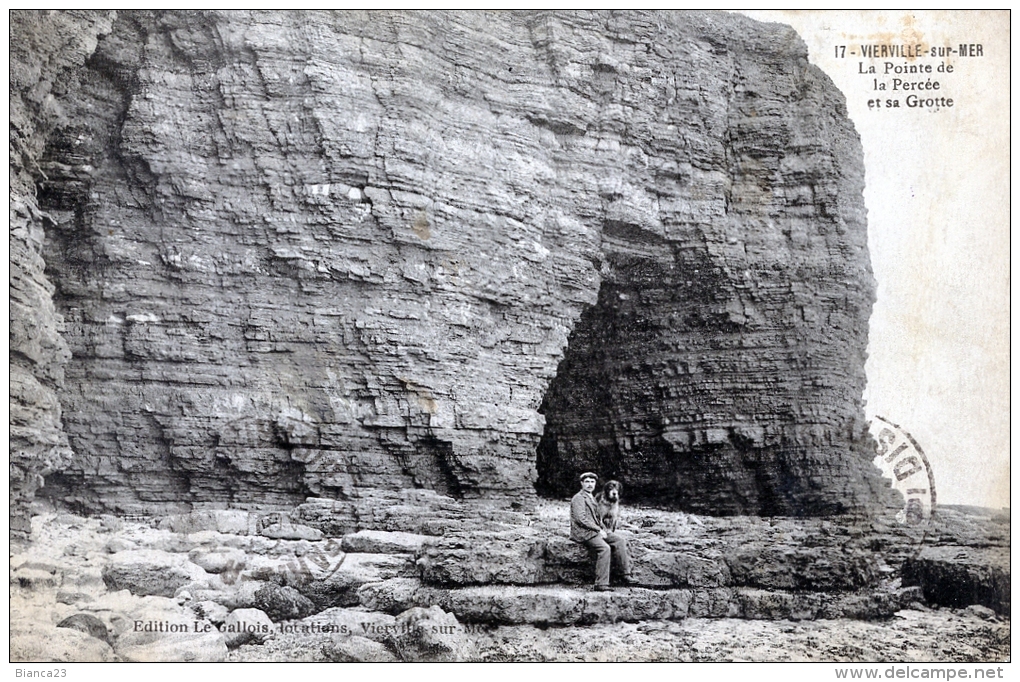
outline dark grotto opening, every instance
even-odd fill
[[[660,243],[636,251],[632,236],[628,248],[611,251],[597,302],[582,314],[568,341],[568,347],[540,408],[547,422],[536,456],[538,494],[562,499],[578,490],[577,476],[586,469],[623,484],[626,500],[711,515],[743,514],[809,516],[843,513],[861,481],[845,446],[841,387],[815,379],[826,370],[819,362],[833,363],[832,350],[811,343],[818,330],[786,320],[790,273],[785,267],[758,270],[753,294],[700,249]]]
[[[690,383],[682,379],[665,383],[661,379],[673,374],[667,347],[670,321],[663,305],[677,297],[671,286],[677,265],[639,258],[615,259],[611,275],[602,283],[597,303],[584,311],[571,334],[564,357],[539,410],[546,418],[546,428],[537,450],[537,490],[540,495],[559,497],[576,493],[578,474],[589,469],[599,474],[600,483],[613,478],[622,482],[630,500],[651,501],[684,508],[693,492],[691,476],[681,475],[685,466],[698,465],[702,453],[691,452],[685,462],[676,457],[665,435],[671,422],[666,399],[691,391]]]

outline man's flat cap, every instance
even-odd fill
[[[579,480],[582,481],[589,478],[597,480],[598,478],[596,474],[592,472],[585,472],[580,475]]]

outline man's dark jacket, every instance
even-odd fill
[[[593,496],[582,489],[571,499],[571,526],[570,539],[576,542],[584,542],[600,534],[602,529],[597,517],[597,504]]]

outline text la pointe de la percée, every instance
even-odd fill
[[[249,623],[242,620],[231,623],[224,623],[217,626],[207,621],[176,622],[134,620],[132,629],[136,632],[157,633],[204,633],[219,632],[223,634],[268,634],[272,632],[284,634],[327,634],[350,635],[357,634],[357,630],[346,624],[324,623],[277,623],[273,629],[267,623]],[[435,625],[421,626],[411,623],[382,625],[375,623],[361,622],[360,627],[362,633],[380,634],[401,634],[412,633],[453,634],[458,628],[452,625]]]
[[[959,65],[950,63],[950,59],[966,57],[985,57],[984,45],[979,43],[962,43],[958,45],[932,46],[917,44],[879,44],[835,45],[835,58],[858,57],[869,60],[903,59],[903,62],[883,61],[879,64],[858,61],[856,73],[863,76],[872,76],[869,89],[878,95],[867,101],[868,110],[900,108],[935,111],[952,108],[956,103],[953,98],[936,91],[942,90],[943,83],[938,79],[953,73]],[[922,63],[925,58],[942,59],[938,65]],[[905,95],[903,101],[892,95]]]
[[[916,80],[908,77],[894,77],[889,81],[883,81],[873,78],[872,89],[876,91],[890,91],[897,94],[906,94],[905,103],[907,108],[942,107],[951,107],[955,104],[952,98],[941,96],[931,96],[942,87],[941,82],[930,77],[923,78],[924,74],[950,74],[954,71],[954,66],[943,61],[936,66],[929,64],[897,64],[885,61],[877,72],[874,65],[865,67],[863,62],[858,63],[858,72],[863,75],[880,73],[884,76],[892,75],[899,76],[917,75],[922,77]],[[868,108],[899,107],[899,100],[872,99],[868,101]]]

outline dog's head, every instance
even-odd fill
[[[605,483],[603,490],[603,497],[612,502],[618,502],[622,492],[622,486],[617,480],[610,480]]]

